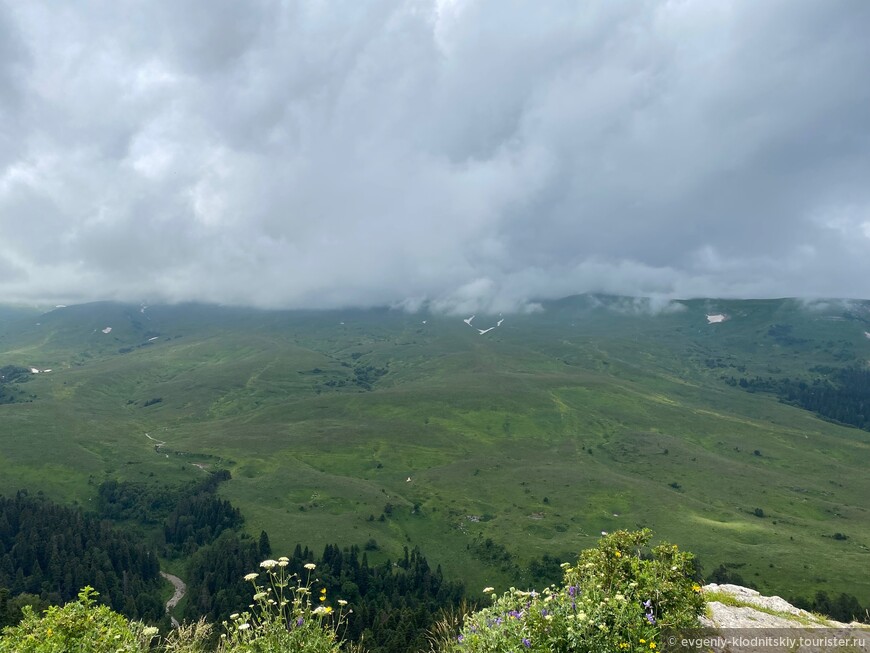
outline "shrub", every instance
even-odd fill
[[[24,606],[22,619],[18,625],[6,628],[0,637],[0,653],[65,653],[72,650],[78,653],[104,653],[110,650],[114,653],[143,653],[149,650],[149,643],[157,633],[157,629],[148,627],[138,622],[128,622],[126,618],[103,605],[96,605],[94,598],[99,595],[90,587],[86,587],[78,594],[78,600],[61,607],[55,606],[49,608],[39,617],[30,606]]]
[[[500,597],[492,593],[493,606],[468,616],[458,636],[442,641],[441,651],[456,653],[591,651],[649,651],[658,649],[662,630],[697,626],[697,619],[704,605],[699,586],[694,580],[693,555],[679,551],[675,545],[661,544],[650,551],[645,546],[653,535],[648,529],[636,532],[619,531],[602,538],[596,548],[582,552],[575,566],[563,562],[564,578],[562,586],[546,588],[540,592],[511,589]]]

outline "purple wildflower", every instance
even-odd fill
[[[651,600],[648,599],[648,600],[642,603],[643,607],[648,609],[651,608]]]
[[[531,645],[531,643],[529,639],[524,637],[522,640],[522,643],[524,647],[529,648]]]
[[[458,643],[462,643],[464,639],[464,636],[461,634],[459,634],[457,639]]]
[[[297,618],[296,622],[296,626],[299,627],[303,625],[304,623],[304,618],[300,616],[300,617]]]
[[[645,615],[648,621],[651,625],[655,625],[656,621],[655,617],[652,612],[649,612]]]
[[[577,587],[572,585],[573,586],[569,586],[568,591],[569,596],[574,597],[575,597],[577,591]]]
[[[547,616],[548,612],[547,609],[542,609],[541,611],[541,615],[543,616]]]

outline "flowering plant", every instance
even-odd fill
[[[347,602],[339,599],[336,608],[329,604],[326,588],[320,589],[315,598],[312,590],[316,582],[313,573],[316,567],[313,563],[306,564],[307,576],[304,580],[294,574],[287,573],[288,558],[283,557],[276,560],[266,560],[260,563],[263,572],[247,574],[244,579],[252,583],[254,591],[253,602],[247,611],[230,615],[230,621],[222,623],[226,632],[222,636],[218,651],[224,653],[266,653],[291,651],[301,653],[337,653],[342,645],[337,632],[345,622]]]
[[[662,544],[649,551],[645,547],[652,535],[648,529],[636,532],[619,531],[603,537],[596,548],[582,552],[575,565],[563,564],[564,581],[562,586],[544,588],[541,592],[511,589],[502,595],[492,593],[493,606],[468,616],[459,634],[442,648],[446,651],[475,653],[579,651],[600,652],[604,651],[649,652],[659,649],[661,632],[665,629],[695,627],[704,603],[693,577],[692,555],[678,550],[674,545]]]

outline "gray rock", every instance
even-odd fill
[[[747,653],[754,651],[773,653],[780,650],[807,653],[834,651],[860,651],[870,653],[870,626],[856,622],[847,624],[828,619],[797,608],[778,596],[768,597],[748,588],[727,584],[711,584],[702,588],[702,592],[708,597],[707,614],[699,618],[701,626],[726,636],[740,636],[750,640],[753,633],[774,637],[788,637],[809,642],[830,641],[824,638],[850,638],[858,644],[846,648],[821,644],[796,645],[785,648],[738,646],[727,644],[712,646],[708,650],[719,652]],[[717,601],[716,593],[721,596]]]

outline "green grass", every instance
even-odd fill
[[[399,556],[403,546],[419,545],[431,562],[474,587],[514,582],[508,575],[477,560],[468,546],[480,536],[504,545],[522,562],[545,553],[569,558],[595,543],[602,530],[648,526],[660,536],[697,553],[708,571],[722,563],[741,563],[740,575],[764,589],[788,596],[823,590],[855,594],[863,603],[870,601],[870,579],[854,572],[870,564],[869,433],[829,423],[766,396],[727,386],[721,376],[800,375],[813,365],[839,365],[870,358],[866,307],[842,320],[844,307],[808,311],[795,301],[691,301],[680,311],[653,315],[626,311],[624,300],[578,298],[548,304],[544,313],[507,317],[502,327],[481,338],[457,317],[406,314],[394,311],[262,312],[199,306],[147,308],[100,304],[66,308],[38,316],[6,313],[0,325],[0,363],[53,368],[22,385],[34,402],[0,406],[0,492],[26,487],[87,506],[103,478],[190,480],[204,473],[191,463],[231,469],[234,478],[220,491],[242,509],[251,535],[267,529],[276,553],[296,545],[361,544],[374,538],[382,548],[374,556]],[[328,387],[326,381],[350,381],[354,364],[389,368],[369,393],[356,386]],[[773,324],[790,324],[797,344],[783,345],[766,334]],[[730,321],[706,325],[705,312],[726,312]],[[387,502],[396,507],[388,520],[377,521]],[[144,433],[167,443],[159,453]],[[833,541],[834,532],[846,533],[848,541]]]
[[[704,598],[707,603],[717,602],[727,606],[736,607],[745,607],[809,627],[831,627],[832,622],[824,617],[810,613],[798,614],[777,610],[747,601],[741,601],[731,594],[719,591],[704,592]],[[710,617],[710,609],[708,604],[707,611],[707,616]]]

